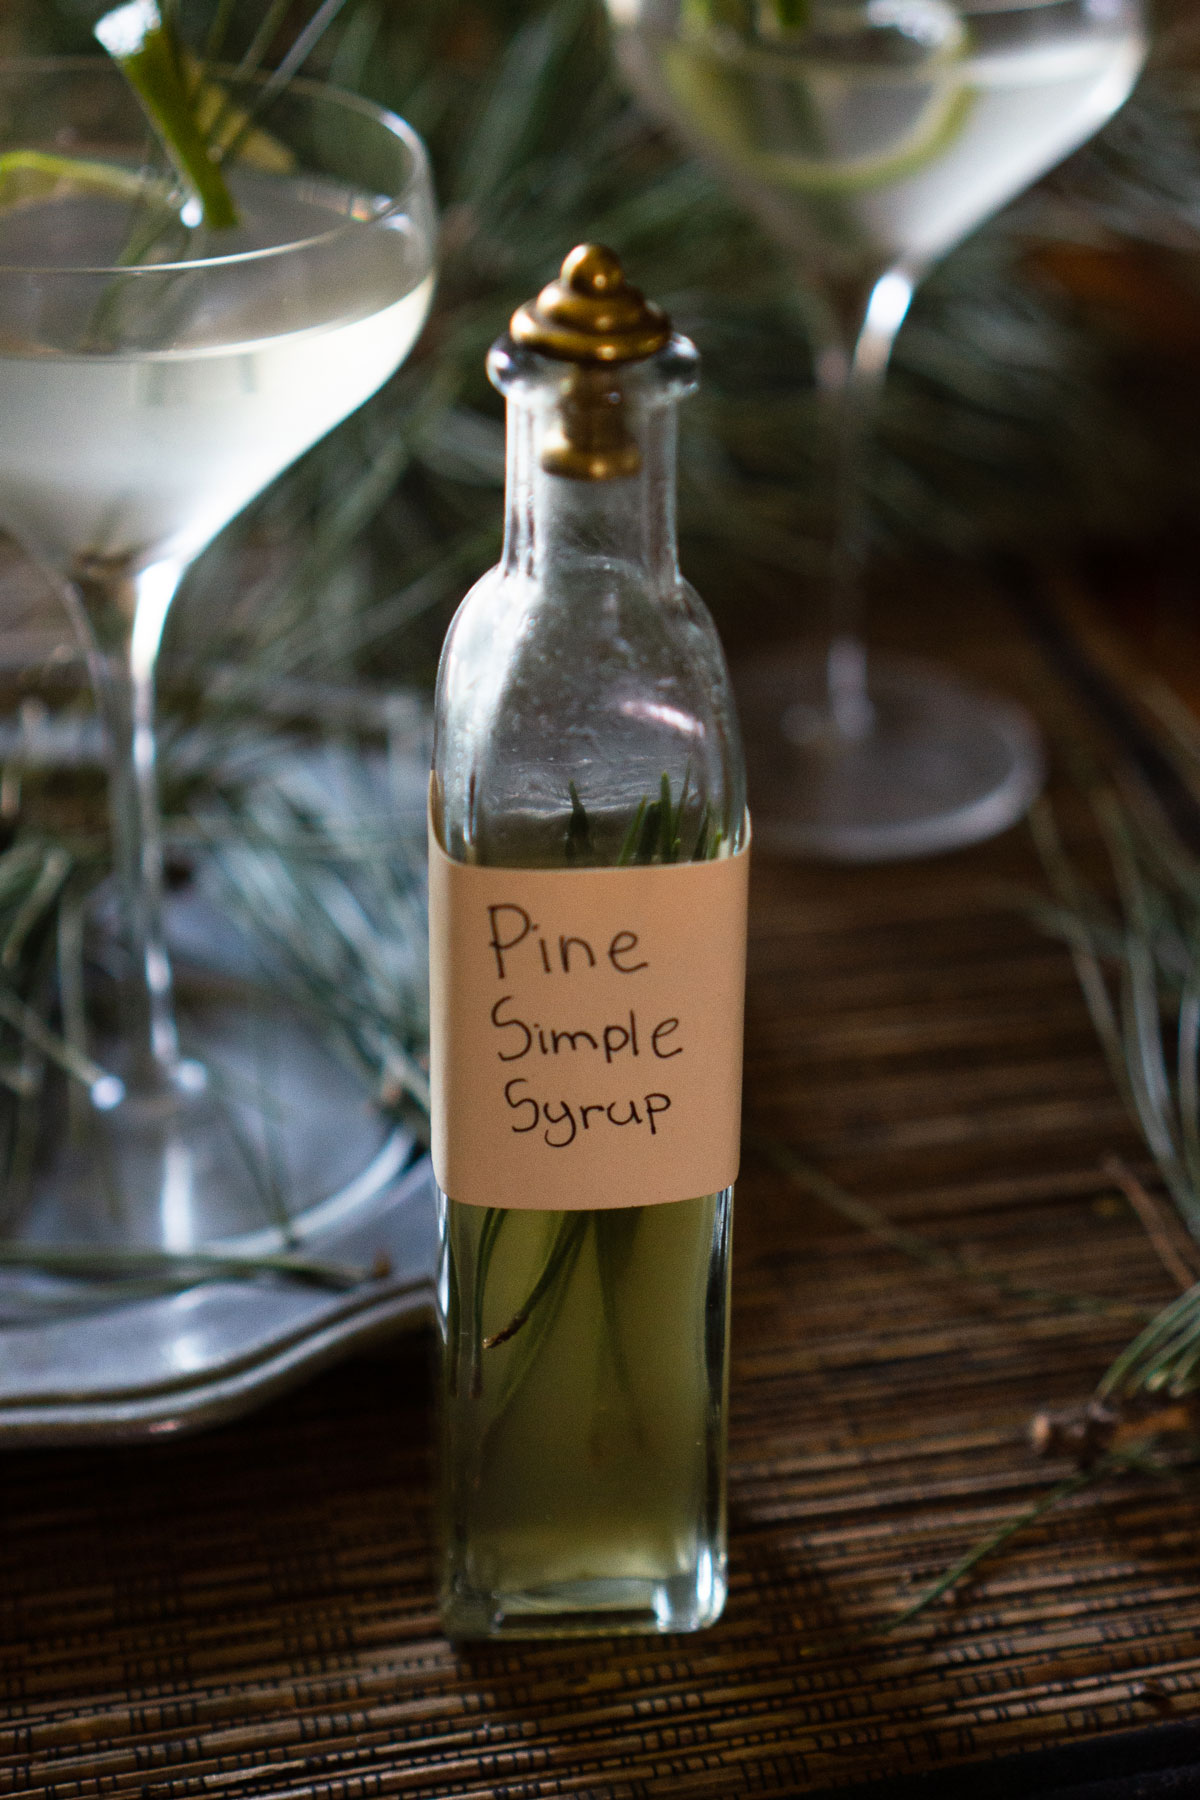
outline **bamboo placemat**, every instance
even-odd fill
[[[0,1794],[52,1797],[231,1795],[346,1800],[372,1795],[639,1800],[652,1796],[807,1793],[1188,1716],[1200,1691],[1200,1559],[1192,1495],[1137,1480],[1081,1493],[998,1555],[962,1594],[887,1635],[871,1635],[980,1535],[1045,1492],[1066,1470],[1034,1461],[1024,1435],[1034,1409],[1083,1399],[1126,1334],[1116,1321],[987,1295],[935,1277],[799,1194],[761,1161],[749,1159],[738,1194],[731,1436],[732,1593],[722,1624],[699,1638],[454,1650],[440,1637],[431,1598],[431,1425],[426,1341],[404,1340],[389,1360],[351,1363],[238,1427],[134,1449],[12,1453],[0,1463]],[[1100,1170],[1112,1152],[1143,1163],[1090,1032],[1068,959],[1013,907],[1012,887],[1040,879],[1025,833],[924,865],[841,873],[759,862],[754,881],[747,1090],[753,1120],[903,1224],[1030,1284],[1157,1302],[1173,1291],[1141,1229]],[[954,618],[958,661],[1032,702],[1055,738],[1086,727],[1011,619],[984,594],[956,594],[949,609],[906,611],[907,624],[934,637]]]

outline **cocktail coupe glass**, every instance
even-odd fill
[[[282,1156],[304,1185],[303,1195],[281,1193],[254,1148],[254,1074],[218,1069],[181,1050],[166,937],[154,711],[156,663],[170,604],[193,558],[278,473],[380,387],[408,353],[429,308],[435,217],[425,150],[407,124],[362,100],[298,80],[272,98],[227,174],[241,217],[232,229],[206,230],[193,202],[170,205],[169,182],[150,147],[145,119],[119,70],[104,59],[0,63],[0,155],[14,150],[0,202],[0,521],[59,582],[78,629],[109,746],[111,830],[126,963],[121,1031],[97,1056],[80,1133],[55,1122],[27,1219],[27,1234],[186,1248],[268,1228],[268,1218],[354,1188],[364,1144],[352,1118],[322,1112],[323,1089],[340,1089],[313,1042],[287,1065],[308,1072],[312,1092],[268,1096],[280,1138],[299,1131],[299,1153]],[[223,77],[232,120],[243,119],[263,94],[258,80]],[[368,1138],[377,1164],[382,1127]]]
[[[816,385],[826,404],[833,482],[827,639],[819,646],[758,655],[736,671],[758,841],[786,853],[852,861],[878,861],[956,847],[1000,831],[1022,815],[1040,784],[1041,760],[1036,732],[1021,709],[970,690],[943,671],[905,657],[867,654],[862,638],[863,462],[894,342],[921,275],[960,239],[1096,131],[1127,98],[1145,56],[1145,31],[1139,0],[608,0],[622,63],[643,100],[710,161],[788,253],[816,316]]]

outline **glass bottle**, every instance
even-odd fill
[[[520,312],[489,355],[489,374],[508,402],[506,527],[502,559],[467,595],[447,635],[437,687],[430,854],[486,870],[572,870],[577,894],[588,870],[741,861],[748,834],[742,756],[723,654],[707,611],[678,570],[673,513],[676,403],[696,387],[698,355],[625,280],[611,251],[582,245],[567,258],[560,278]],[[726,1591],[725,1445],[728,1279],[732,1186],[643,1205],[644,1192],[617,1168],[603,1206],[582,1205],[563,1162],[561,1204],[468,1203],[439,1189],[443,1622],[452,1638],[680,1631],[706,1626],[720,1614]],[[740,1058],[741,941],[716,946],[720,969],[737,965],[736,1057]],[[562,946],[541,942],[545,974]],[[510,1019],[504,1044],[521,1043]]]

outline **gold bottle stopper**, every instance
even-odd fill
[[[669,342],[672,326],[664,313],[627,282],[618,257],[601,245],[579,245],[564,260],[559,277],[514,313],[510,328],[513,339],[523,347],[573,366],[564,376],[557,415],[542,444],[540,460],[546,471],[573,479],[608,480],[637,474],[641,461],[639,447],[625,424],[625,393],[611,366],[647,359]]]

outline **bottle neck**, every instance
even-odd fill
[[[638,452],[638,472],[606,479],[587,479],[550,472],[542,463],[555,412],[553,397],[528,391],[507,396],[506,522],[502,565],[506,575],[522,577],[536,585],[558,584],[558,578],[574,564],[614,562],[649,591],[669,595],[678,582],[675,512],[676,407],[670,401],[629,407],[625,426]]]

